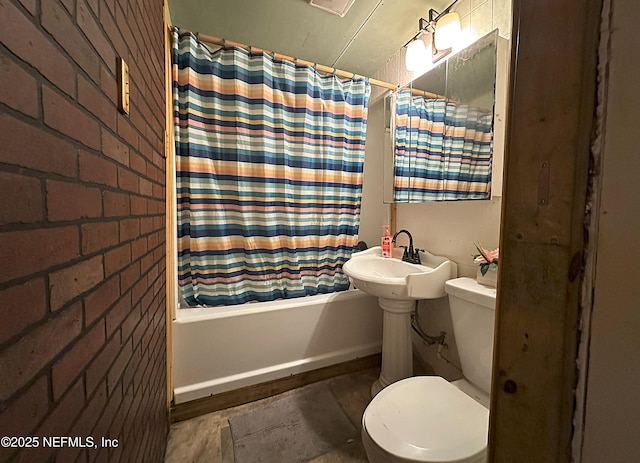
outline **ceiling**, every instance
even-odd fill
[[[311,6],[307,0],[168,0],[172,25],[185,29],[238,42],[363,75],[371,76],[417,32],[419,17],[426,17],[430,7],[440,11],[449,4],[452,0],[357,0],[345,16],[341,17]]]

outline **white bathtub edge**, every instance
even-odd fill
[[[174,388],[174,398],[175,404],[181,404],[190,401],[260,383],[292,375],[310,371],[332,365],[376,354],[381,352],[381,342],[360,346],[302,359],[252,371],[180,387]]]

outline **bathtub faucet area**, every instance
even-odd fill
[[[411,263],[418,264],[421,263],[420,259],[419,252],[425,250],[419,249],[414,249],[413,244],[413,240],[412,236],[408,230],[402,229],[395,233],[392,239],[392,242],[395,246],[397,238],[400,234],[404,233],[408,236],[409,240],[409,246],[400,246],[405,249],[401,260]]]

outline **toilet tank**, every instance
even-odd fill
[[[448,295],[455,339],[461,361],[462,373],[467,380],[489,394],[490,392],[493,351],[494,323],[495,315],[496,289],[479,284],[473,279],[464,277],[450,280],[445,283],[445,290]]]

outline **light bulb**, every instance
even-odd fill
[[[416,39],[410,43],[407,47],[405,58],[405,63],[407,70],[413,72],[421,70],[425,65],[428,61],[429,57],[424,43],[421,39]]]
[[[438,18],[435,28],[436,30],[434,36],[434,43],[437,50],[444,50],[453,47],[458,39],[460,34],[460,18],[458,13],[452,12],[453,13],[448,13]]]

